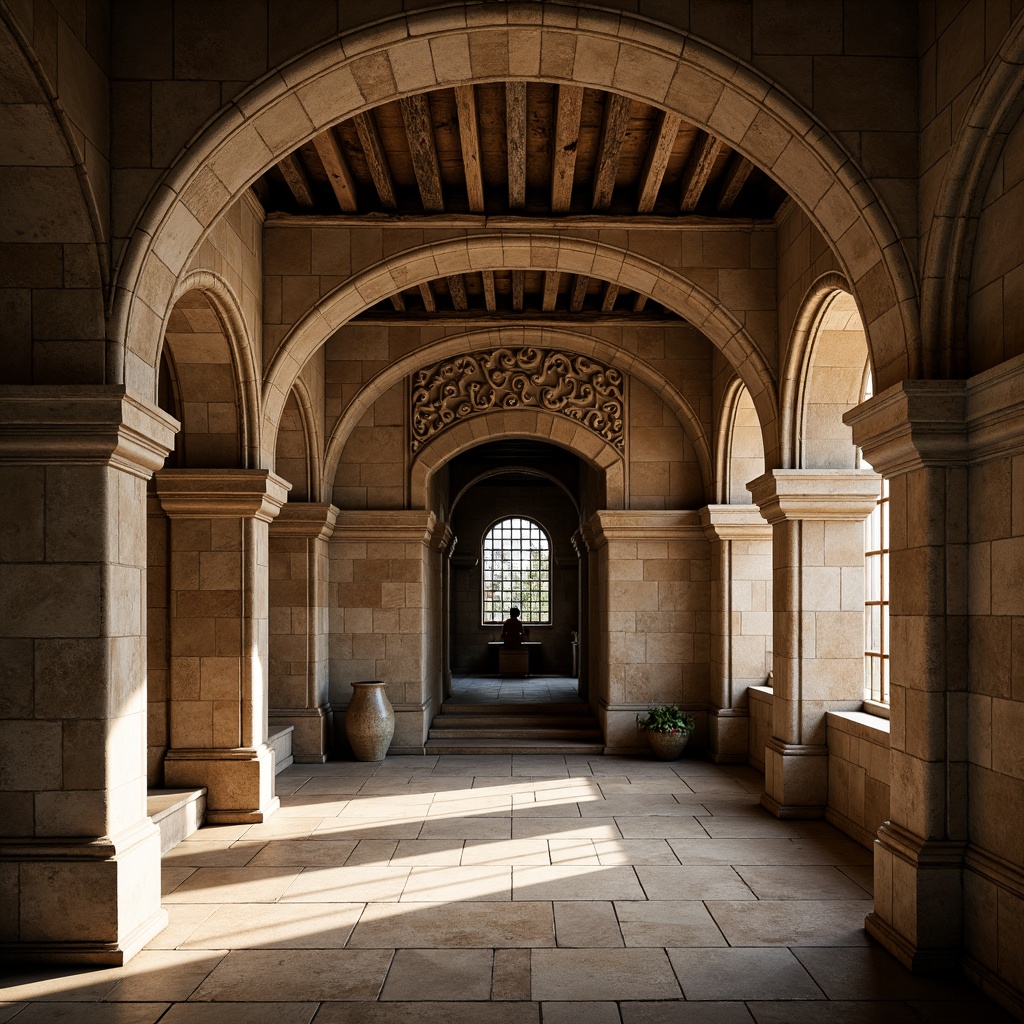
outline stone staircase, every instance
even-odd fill
[[[604,743],[599,724],[588,705],[581,703],[492,703],[484,704],[447,702],[433,720],[426,745],[426,754],[602,754]]]

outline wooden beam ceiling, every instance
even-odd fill
[[[680,209],[681,213],[691,213],[695,210],[714,167],[715,161],[721,149],[722,143],[717,137],[700,131],[683,176]]]
[[[472,213],[485,213],[485,206],[478,115],[474,87],[469,85],[455,87],[455,93],[459,123],[459,130],[469,208]]]
[[[342,213],[358,213],[358,202],[355,183],[350,170],[332,129],[328,130],[314,137],[313,144],[322,163]]]
[[[357,115],[353,118],[369,173],[378,194],[382,206],[385,210],[394,211],[397,207],[394,185],[375,121],[370,111]]]
[[[553,213],[565,213],[570,210],[579,136],[584,90],[580,86],[558,85],[557,92],[552,167],[551,207]]]
[[[728,214],[750,176],[753,169],[753,164],[738,153],[734,153],[730,160],[722,179],[716,203],[716,212]]]
[[[526,83],[521,81],[506,82],[506,121],[507,143],[508,193],[509,209],[515,211],[526,210],[526,174],[527,164],[526,128],[527,94]]]
[[[649,213],[653,211],[672,153],[682,119],[676,115],[661,110],[658,116],[654,133],[640,176],[637,213]]]
[[[294,153],[286,156],[279,162],[278,166],[290,191],[299,206],[311,210],[315,204],[309,180],[303,167]]]
[[[621,151],[632,108],[632,101],[627,97],[611,92],[607,97],[593,186],[592,206],[595,211],[607,209],[611,204]]]
[[[426,93],[401,98],[400,104],[411,156],[413,168],[424,210],[429,213],[443,212],[444,204],[439,166],[429,104]]]

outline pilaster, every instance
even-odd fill
[[[771,524],[773,541],[773,732],[765,753],[765,790],[761,803],[781,818],[815,818],[823,816],[827,800],[828,779],[825,713],[858,709],[863,701],[864,563],[863,522],[878,500],[880,482],[872,470],[772,470],[747,485],[764,519]]]
[[[119,386],[0,387],[0,685],[4,698],[0,742],[0,957],[121,965],[167,925],[160,903],[160,835],[146,814],[146,640],[145,617],[146,539],[146,482],[171,450],[177,422]]]
[[[170,521],[170,748],[164,761],[167,786],[207,787],[207,820],[219,823],[264,821],[279,804],[273,792],[274,756],[267,744],[268,704],[266,670],[269,658],[268,627],[268,526],[284,504],[290,484],[267,470],[169,469],[157,474],[157,493]]]

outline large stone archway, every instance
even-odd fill
[[[638,18],[582,9],[575,11],[571,33],[543,17],[544,5],[498,5],[475,10],[471,25],[461,7],[401,16],[370,30],[336,40],[296,60],[252,88],[194,140],[154,194],[138,223],[118,273],[111,332],[124,346],[123,380],[135,392],[153,394],[156,344],[168,312],[174,284],[212,224],[257,175],[326,126],[388,100],[454,82],[486,81],[500,76],[607,87],[674,112],[714,132],[772,176],[801,205],[833,248],[862,301],[873,359],[882,386],[906,376],[915,366],[918,334],[914,275],[883,204],[834,136],[754,70],[693,39]],[[487,47],[471,46],[477,36],[486,37]]]

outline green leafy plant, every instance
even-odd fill
[[[683,732],[688,735],[693,732],[696,726],[694,718],[674,705],[649,707],[646,718],[642,719],[640,714],[636,716],[637,725],[640,730],[661,733],[670,733]]]

